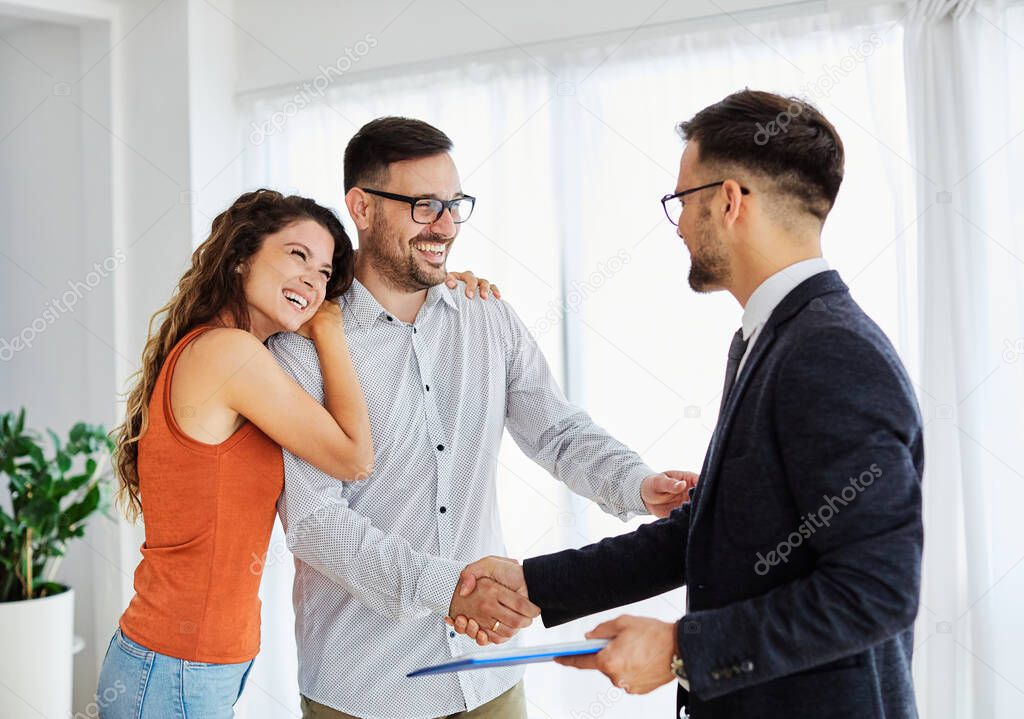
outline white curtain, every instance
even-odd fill
[[[988,42],[985,51],[1004,58],[1000,71],[987,76],[987,90],[1004,90],[1003,128],[994,127],[997,109],[980,125],[937,124],[921,99],[922,82],[963,81],[960,99],[975,96],[968,66],[921,79],[928,66],[904,36],[904,6],[820,13],[818,4],[574,42],[571,49],[536,46],[434,68],[412,68],[336,80],[322,97],[298,96],[299,91],[241,98],[252,152],[246,153],[245,183],[305,194],[343,210],[342,151],[361,124],[381,114],[411,115],[432,122],[452,136],[465,191],[479,198],[477,212],[459,236],[452,265],[495,279],[536,336],[570,396],[658,468],[699,468],[714,420],[728,339],[740,322],[740,310],[727,295],[695,296],[686,285],[687,254],[662,214],[658,198],[673,188],[681,146],[673,125],[744,85],[810,98],[836,123],[847,149],[847,175],[824,235],[825,254],[850,285],[855,297],[892,338],[918,384],[929,430],[927,585],[919,630],[917,678],[924,716],[991,716],[1019,701],[1024,678],[1010,651],[1022,643],[1021,621],[1008,608],[1024,581],[1009,572],[1024,551],[1024,537],[1009,514],[1023,497],[1019,447],[1024,335],[1018,312],[1024,292],[1020,262],[1021,201],[1010,205],[1012,182],[1024,160],[1020,140],[960,184],[983,204],[968,207],[955,188],[952,206],[933,215],[926,176],[946,177],[918,154],[954,155],[980,126],[987,133],[966,157],[966,171],[1021,129],[1024,100],[1011,92],[1005,54],[1012,51],[1018,80],[1024,60],[1009,38],[1024,38],[1022,13],[977,9],[973,21],[1006,32],[1002,43]],[[630,528],[571,495],[506,441],[499,458],[501,513],[509,553],[519,558],[589,542]],[[291,601],[291,561],[279,531],[273,539],[263,584],[263,647],[238,714],[243,718],[298,716]],[[601,676],[543,664],[527,670],[531,717],[654,717],[674,702],[671,686],[644,697],[625,697]],[[684,610],[683,590],[552,630],[532,626],[524,641],[536,643],[574,639],[602,619],[625,611],[675,620]],[[950,229],[952,207],[971,217],[979,229]],[[990,377],[975,372],[989,359],[1003,361]],[[940,431],[949,405],[959,429]],[[967,646],[948,655],[944,647],[954,639]],[[965,232],[933,244],[938,231]]]
[[[922,359],[918,387],[926,419],[925,527],[927,540],[922,605],[918,623],[917,686],[922,713],[930,718],[1019,716],[1024,700],[1024,672],[1018,655],[1024,640],[1024,622],[1019,609],[1024,592],[1024,533],[1020,531],[1019,511],[1024,495],[1022,396],[1024,253],[1020,202],[1023,117],[1021,101],[1024,25],[1020,7],[1009,14],[996,5],[961,2],[911,2],[906,23],[905,58],[917,202],[920,209],[919,292]]]

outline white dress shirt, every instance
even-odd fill
[[[766,322],[780,302],[797,286],[812,276],[829,270],[829,265],[824,258],[818,257],[795,263],[782,269],[764,280],[750,296],[743,312],[742,321],[743,338],[747,341],[747,346],[737,371],[737,377],[743,367]]]
[[[524,671],[517,667],[406,679],[407,672],[477,649],[475,642],[450,630],[443,622],[462,566],[485,555],[506,555],[497,505],[495,482],[499,447],[506,427],[523,452],[576,492],[623,519],[646,512],[640,493],[641,480],[654,473],[638,456],[598,427],[584,411],[570,404],[556,384],[545,358],[512,308],[502,300],[466,299],[463,288],[432,287],[414,322],[407,324],[390,315],[358,280],[341,300],[348,346],[368,406],[376,466],[368,480],[342,483],[285,451],[285,489],[278,508],[295,561],[294,603],[301,693],[310,699],[358,717],[424,719],[475,709],[518,684]],[[322,401],[322,374],[313,343],[290,332],[272,337],[268,344],[277,359],[315,399]]]

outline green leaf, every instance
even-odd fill
[[[99,504],[100,498],[100,491],[98,485],[94,485],[81,501],[68,507],[61,516],[60,521],[60,527],[71,529],[95,511]]]
[[[66,491],[65,494],[69,494],[88,483],[92,478],[92,473],[88,471],[85,473],[71,476],[65,480],[64,487]]]
[[[42,470],[47,464],[41,448],[27,439],[24,439],[21,443],[21,445],[26,448],[24,453],[31,457],[33,465],[38,469]]]
[[[33,497],[33,499],[27,502],[20,514],[23,522],[39,530],[44,530],[48,519],[52,520],[53,516],[60,513],[59,503],[47,497]],[[42,539],[44,535],[42,531],[35,531],[37,539]]]
[[[6,477],[10,497],[9,514],[0,505],[0,602],[21,599],[22,589],[18,575],[23,572],[25,561],[25,540],[31,530],[33,550],[32,561],[37,593],[57,590],[57,586],[40,581],[52,561],[64,554],[66,541],[84,536],[87,519],[101,506],[110,483],[107,476],[99,476],[99,469],[110,455],[113,444],[102,426],[79,422],[72,427],[65,442],[50,428],[43,434],[25,428],[25,408],[16,414],[12,412],[0,413],[0,469]],[[82,470],[77,470],[77,455],[82,457]]]
[[[63,585],[53,582],[41,581],[39,582],[34,582],[35,586],[35,591],[34,596],[38,598],[59,594],[65,591],[65,587]]]
[[[71,442],[78,443],[88,431],[86,423],[80,422],[72,427],[69,433],[69,438]]]

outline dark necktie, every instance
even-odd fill
[[[720,415],[723,411],[730,392],[735,382],[740,362],[743,357],[749,341],[743,338],[743,332],[741,327],[734,335],[730,345],[724,385],[720,407]]]

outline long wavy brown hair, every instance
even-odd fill
[[[325,301],[337,298],[351,286],[354,273],[354,253],[351,241],[334,211],[318,204],[314,200],[298,196],[285,196],[269,189],[260,189],[242,195],[213,221],[210,235],[193,253],[190,267],[181,278],[169,302],[156,312],[150,320],[140,369],[128,381],[133,384],[128,394],[125,421],[111,433],[116,442],[114,462],[119,481],[117,504],[133,523],[142,513],[138,463],[139,440],[147,429],[150,399],[159,373],[167,356],[184,335],[199,325],[215,321],[226,314],[232,319],[235,327],[250,330],[250,317],[244,289],[249,259],[261,248],[264,238],[298,221],[313,220],[326,229],[334,238],[333,269],[326,288]]]

